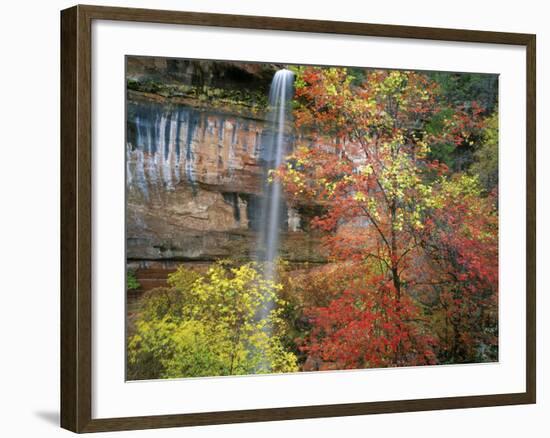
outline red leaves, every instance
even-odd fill
[[[467,105],[463,105],[458,108],[456,108],[450,119],[447,120],[447,131],[444,132],[440,140],[445,140],[453,142],[457,146],[467,146],[474,142],[479,138],[484,127],[487,121],[483,118],[484,110],[477,102],[473,101]]]
[[[432,350],[436,340],[423,334],[415,323],[419,318],[419,311],[411,300],[398,297],[393,285],[379,276],[369,277],[368,288],[360,290],[347,290],[325,307],[310,308],[307,312],[313,327],[307,342],[301,347],[304,352],[318,356],[323,360],[342,364],[344,368],[352,368],[403,365],[414,365],[434,363],[435,356]],[[368,272],[357,271],[358,275],[369,275]]]

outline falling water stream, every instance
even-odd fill
[[[261,218],[258,241],[259,257],[264,264],[264,279],[269,280],[275,280],[275,264],[279,248],[279,237],[285,212],[281,184],[275,179],[269,178],[271,171],[278,168],[289,151],[289,147],[291,143],[289,125],[291,121],[290,103],[293,96],[293,87],[294,75],[289,69],[278,70],[272,80],[269,97],[268,131],[262,142],[262,158],[266,176],[264,186],[264,197],[262,205]]]

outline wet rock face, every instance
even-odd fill
[[[257,232],[259,225],[258,207],[261,203],[265,170],[262,161],[262,139],[266,130],[266,122],[258,118],[248,118],[235,114],[164,102],[129,100],[128,105],[126,158],[127,204],[127,258],[134,261],[172,260],[189,261],[210,261],[221,258],[251,259],[257,250]],[[303,221],[298,211],[284,207],[280,210],[285,217],[281,222],[281,257],[296,262],[318,262],[323,260],[320,254],[318,236],[302,230]]]
[[[145,201],[159,192],[173,191],[180,182],[186,182],[192,186],[212,186],[217,191],[229,191],[245,193],[257,193],[260,188],[259,181],[262,169],[258,161],[264,122],[260,120],[247,119],[222,113],[217,113],[184,106],[166,106],[154,103],[129,104],[129,111],[127,144],[128,182],[141,191]]]

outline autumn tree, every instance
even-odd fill
[[[404,71],[369,71],[359,86],[345,68],[296,68],[294,116],[299,133],[296,150],[276,175],[283,181],[290,203],[313,203],[323,206],[324,213],[314,218],[311,224],[326,233],[325,245],[332,261],[346,261],[367,281],[363,287],[346,289],[327,306],[309,309],[313,328],[305,349],[328,360],[344,362],[347,367],[433,363],[441,341],[441,333],[426,321],[426,316],[446,309],[447,321],[455,322],[458,330],[469,329],[446,347],[456,359],[470,360],[483,336],[472,336],[473,331],[484,331],[483,320],[488,316],[480,310],[469,314],[475,321],[468,323],[460,315],[468,313],[474,301],[479,308],[494,303],[496,281],[493,274],[480,268],[495,265],[497,222],[495,202],[482,198],[477,178],[463,174],[452,174],[446,164],[433,158],[433,145],[446,144],[456,148],[475,144],[483,128],[482,109],[475,104],[453,108],[443,106],[438,94],[438,84],[420,73]],[[457,347],[469,343],[471,348]]]

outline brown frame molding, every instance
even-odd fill
[[[536,108],[536,35],[528,34],[324,21],[283,18],[90,6],[77,5],[61,12],[61,427],[76,432],[90,432],[297,419],[507,405],[536,403]],[[91,179],[92,173],[91,140],[91,22],[104,19],[109,20],[290,31],[371,36],[517,45],[526,47],[527,157],[527,254],[526,392],[522,393],[328,405],[170,415],[91,419],[92,404],[91,233]]]

